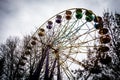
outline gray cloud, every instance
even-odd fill
[[[38,27],[48,19],[59,12],[64,10],[67,9],[77,7],[81,7],[93,10],[97,15],[102,15],[102,11],[103,13],[104,9],[106,9],[108,8],[113,11],[116,10],[116,11],[120,11],[119,4],[120,4],[120,0],[0,0],[0,33],[0,42],[3,42],[7,37],[11,35],[12,36],[17,36],[21,37],[26,34],[30,34],[31,31],[35,31],[36,27]]]
[[[120,12],[120,0],[110,0],[108,6],[108,8],[114,11]]]

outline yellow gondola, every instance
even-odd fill
[[[41,31],[37,34],[40,36],[44,36],[45,34],[45,33]]]
[[[40,28],[41,33],[42,32],[44,32],[46,31],[42,28]]]
[[[32,37],[33,40],[37,40],[37,37],[33,36],[35,37]]]
[[[71,15],[67,15],[65,18],[67,19],[65,20],[70,20],[71,19]]]
[[[32,41],[31,42],[32,45],[36,45],[36,43],[34,40]]]
[[[18,63],[22,66],[26,65],[25,64],[25,62],[21,61]]]
[[[111,39],[109,35],[105,35],[100,37],[100,42],[105,44],[110,42]]]
[[[109,47],[108,47],[104,45],[100,45],[99,49],[97,49],[101,52],[105,52],[109,51]]]
[[[103,23],[102,17],[98,16],[95,16],[94,21],[94,22]]]
[[[100,61],[102,64],[109,64],[112,60],[112,58],[111,57],[107,55],[105,58],[101,58]]]
[[[29,55],[30,53],[29,49],[28,51],[27,49],[25,52],[26,55]]]
[[[71,11],[67,10],[66,13],[66,15],[71,15],[73,13]]]
[[[99,30],[99,34],[103,35],[108,33],[108,29],[106,28],[102,28]]]
[[[22,59],[26,60],[28,59],[24,56],[21,56]]]
[[[31,50],[32,48],[29,46],[26,47],[26,48]]]

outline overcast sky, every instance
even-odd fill
[[[0,0],[0,42],[4,42],[5,39],[10,36],[19,36],[20,38],[25,35],[35,31],[36,29],[37,28],[48,19],[58,13],[64,10],[71,8],[83,8],[90,9],[97,15],[102,15],[102,14],[105,9],[109,9],[111,11],[116,11],[120,12],[120,7],[119,9],[120,1],[120,0]]]

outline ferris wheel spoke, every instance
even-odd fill
[[[63,55],[70,60],[83,67],[84,67],[86,66],[82,63],[76,60],[68,55],[67,55],[63,53],[60,55]]]
[[[68,79],[70,80],[69,74],[68,73],[64,67],[65,66],[61,66],[61,67],[63,70]]]
[[[81,45],[80,46],[92,41],[99,39],[100,38],[96,38],[94,39],[93,39],[86,41],[78,43],[77,44],[77,45]],[[69,44],[67,43],[66,45],[65,43],[63,47],[65,47]],[[74,44],[73,43],[73,45],[74,45]]]
[[[94,37],[90,34],[87,35],[89,35],[93,38]],[[89,29],[90,30],[89,26],[86,24],[86,25]],[[92,23],[92,25],[93,25],[93,24]],[[95,37],[95,34],[94,35]]]
[[[64,31],[68,31],[67,35],[66,36],[70,34],[70,33],[74,31],[71,30],[75,28],[73,27],[77,24],[78,20],[74,20],[76,21],[72,23],[74,24],[72,24],[68,27],[69,28]]]
[[[72,21],[72,24],[69,26],[69,23],[71,23],[69,20],[65,23],[64,23],[63,27],[59,32],[59,28],[58,30],[59,34],[58,32],[59,36],[58,34],[57,37],[62,36],[64,34],[65,34],[66,31],[70,29],[68,28],[72,29],[73,28],[72,25],[75,25],[77,21],[76,19],[73,23]],[[74,14],[73,12],[72,16],[73,18],[73,14]],[[65,14],[64,17],[65,19]],[[66,27],[66,25],[67,25],[67,26]],[[62,31],[63,31],[63,32],[62,33]],[[60,35],[60,33],[61,33],[61,34]],[[57,38],[56,37],[56,39],[57,39]]]
[[[96,31],[94,28],[91,28],[91,29],[84,33],[77,36],[78,38],[83,36],[87,34],[89,34]]]
[[[78,50],[80,51],[71,51],[69,55],[81,54],[87,54],[88,53],[85,49],[84,51]],[[85,46],[85,48],[86,48],[86,47]]]
[[[73,31],[71,31],[66,35],[60,38],[60,39],[64,39],[69,38],[74,35],[74,34],[80,30],[80,29],[86,22],[85,23],[80,26],[79,26]],[[75,31],[75,32],[74,33],[74,31]],[[70,34],[71,34],[71,35],[70,36]]]
[[[87,47],[100,47],[98,46],[81,46],[77,44],[75,45],[67,46],[62,50],[66,49],[75,48]]]
[[[55,38],[56,40],[59,36],[64,34],[68,26],[69,22],[68,20],[65,24],[65,26],[64,24],[61,30],[60,28],[60,32],[58,28],[58,34],[54,35],[57,37]],[[64,32],[63,33],[63,31],[64,31]],[[62,34],[61,35],[61,33],[62,33]]]
[[[63,65],[62,63],[61,66],[65,72],[65,73],[67,76],[68,78],[69,76],[69,80],[71,76],[74,80],[74,77],[70,70],[69,71],[69,67],[66,62],[62,61]]]
[[[80,30],[82,26],[86,24],[88,22],[84,22],[83,24],[79,26],[73,31],[71,32],[73,32],[72,35],[68,36],[70,37],[75,34]],[[74,31],[75,31],[75,32],[74,33]]]
[[[70,74],[70,78],[71,76],[73,80],[74,78],[74,77],[70,70],[69,71],[69,66],[68,68],[67,64],[64,64],[65,68],[68,72]]]
[[[54,60],[53,65],[51,69],[50,78],[51,80],[53,77],[54,71],[56,64],[57,59],[55,57],[55,62]]]
[[[76,20],[69,26],[68,24],[69,27],[65,29],[63,33],[61,32],[63,34],[59,35],[62,37],[58,37],[56,40],[56,41],[69,35],[72,31],[71,31],[74,27],[78,20]],[[67,34],[65,33],[68,32]],[[65,36],[63,36],[64,34]],[[65,34],[66,34],[67,35],[65,35]]]
[[[64,25],[63,26],[61,30],[57,32],[59,33],[56,35],[55,40],[56,40],[61,36],[64,34],[65,34],[66,31],[70,22],[68,20],[67,23]],[[58,30],[59,30],[59,29],[58,28]]]
[[[66,40],[63,40],[62,43],[64,43],[69,42],[67,41],[70,40],[74,41],[85,35],[90,33],[91,32],[97,31],[92,29],[94,29],[93,27],[91,30],[84,33],[75,37],[76,38],[73,38]],[[59,43],[61,43],[60,41]]]
[[[93,40],[93,38],[90,33],[90,31],[91,33],[90,28],[87,32],[86,36],[84,37],[83,42],[88,36],[89,35]],[[87,25],[87,24],[86,23],[86,25]]]

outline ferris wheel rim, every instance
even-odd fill
[[[35,33],[31,36],[32,38],[35,34],[37,32],[38,32],[41,27],[42,26],[46,23],[53,18],[58,14],[62,13],[68,10],[73,10],[78,9],[87,10],[89,9],[83,8],[70,8],[65,10],[64,10],[56,14],[48,19],[42,24],[40,26],[36,31],[36,32],[33,32]],[[95,15],[96,18],[96,14],[94,13],[92,14]],[[29,42],[28,41],[28,43],[29,43]]]
[[[84,67],[85,65],[81,63],[81,61],[76,60],[76,57],[72,58],[74,57],[69,56],[70,54],[71,53],[67,54],[60,54],[62,55],[66,58],[63,60],[65,61],[61,60],[62,62],[63,63],[59,63],[59,67],[60,65],[62,68],[62,65],[64,69],[64,65],[70,66],[70,65],[64,63],[68,62],[66,60],[70,59],[72,61],[68,61],[71,62],[71,64],[74,63],[76,63]],[[43,28],[43,27],[48,21],[52,20],[52,18],[56,17],[56,15],[60,14],[68,10],[75,10],[73,12],[77,9],[81,9],[85,11],[89,10],[88,9],[82,8],[70,8],[72,9],[68,9],[60,12],[50,18],[41,25],[31,37],[30,40],[29,40],[27,45],[31,45],[29,44],[32,39],[33,41],[32,37],[34,37],[38,31],[42,28]],[[88,42],[96,40],[98,38],[94,37],[96,38],[89,41],[85,41],[87,42],[83,41],[81,42],[82,44],[86,43],[85,44]],[[47,44],[43,42],[42,44],[44,44],[44,45],[49,47],[50,46],[52,45],[51,44]],[[60,55],[58,54],[53,53],[56,55],[52,58],[53,60],[57,58],[57,55]],[[52,47],[49,48],[55,51],[57,48]],[[88,34],[92,32],[93,31],[90,31],[88,32],[85,33]],[[93,12],[94,17],[96,17],[96,16]],[[41,43],[43,41],[37,41]],[[75,53],[77,57],[77,55],[79,53]],[[97,29],[94,28],[96,32]],[[48,35],[45,36],[50,37]],[[88,47],[92,47],[94,46],[90,46]],[[83,47],[87,47],[85,46],[83,46]],[[83,14],[85,15],[84,12]],[[85,34],[84,32],[83,35]],[[47,64],[43,65],[44,66]],[[84,24],[83,22],[82,24]],[[76,27],[75,29],[77,29]],[[74,34],[76,34],[75,32]],[[65,45],[64,47],[66,47]],[[59,57],[61,58],[61,56]],[[51,62],[53,62],[52,60]],[[72,15],[72,17],[73,17],[73,16]],[[71,21],[71,23],[72,23],[72,22]],[[91,22],[90,21],[90,23],[91,23]],[[69,23],[68,22],[68,24],[69,24]],[[85,22],[85,24],[86,24],[86,23]],[[62,25],[62,27],[63,27],[63,26]],[[74,27],[74,26],[73,25],[73,27]],[[87,28],[87,30],[88,30],[88,29]],[[76,30],[76,32],[77,32],[77,31]],[[71,32],[71,34],[72,34],[72,33]],[[65,34],[65,36],[66,36],[66,35]],[[80,38],[80,35],[79,36]],[[63,37],[64,37],[64,36],[63,35]],[[59,38],[58,37],[58,39],[59,39]],[[63,40],[64,40],[64,39],[63,38]],[[75,40],[76,40],[76,39],[75,38]],[[85,43],[82,43],[83,42]],[[69,44],[69,43],[68,42],[68,44]],[[37,47],[38,47],[38,46],[37,45]],[[68,46],[67,45],[67,47],[68,47]],[[87,52],[86,51],[86,53],[87,53]],[[68,57],[67,58],[67,56],[68,56]],[[74,60],[74,58],[75,58],[75,59]],[[44,61],[45,63],[45,60]],[[52,64],[51,63],[51,65],[52,65]],[[56,68],[56,67],[55,66],[55,68]],[[45,72],[45,71],[44,70],[44,72]],[[82,47],[82,46],[81,46],[81,47]]]

